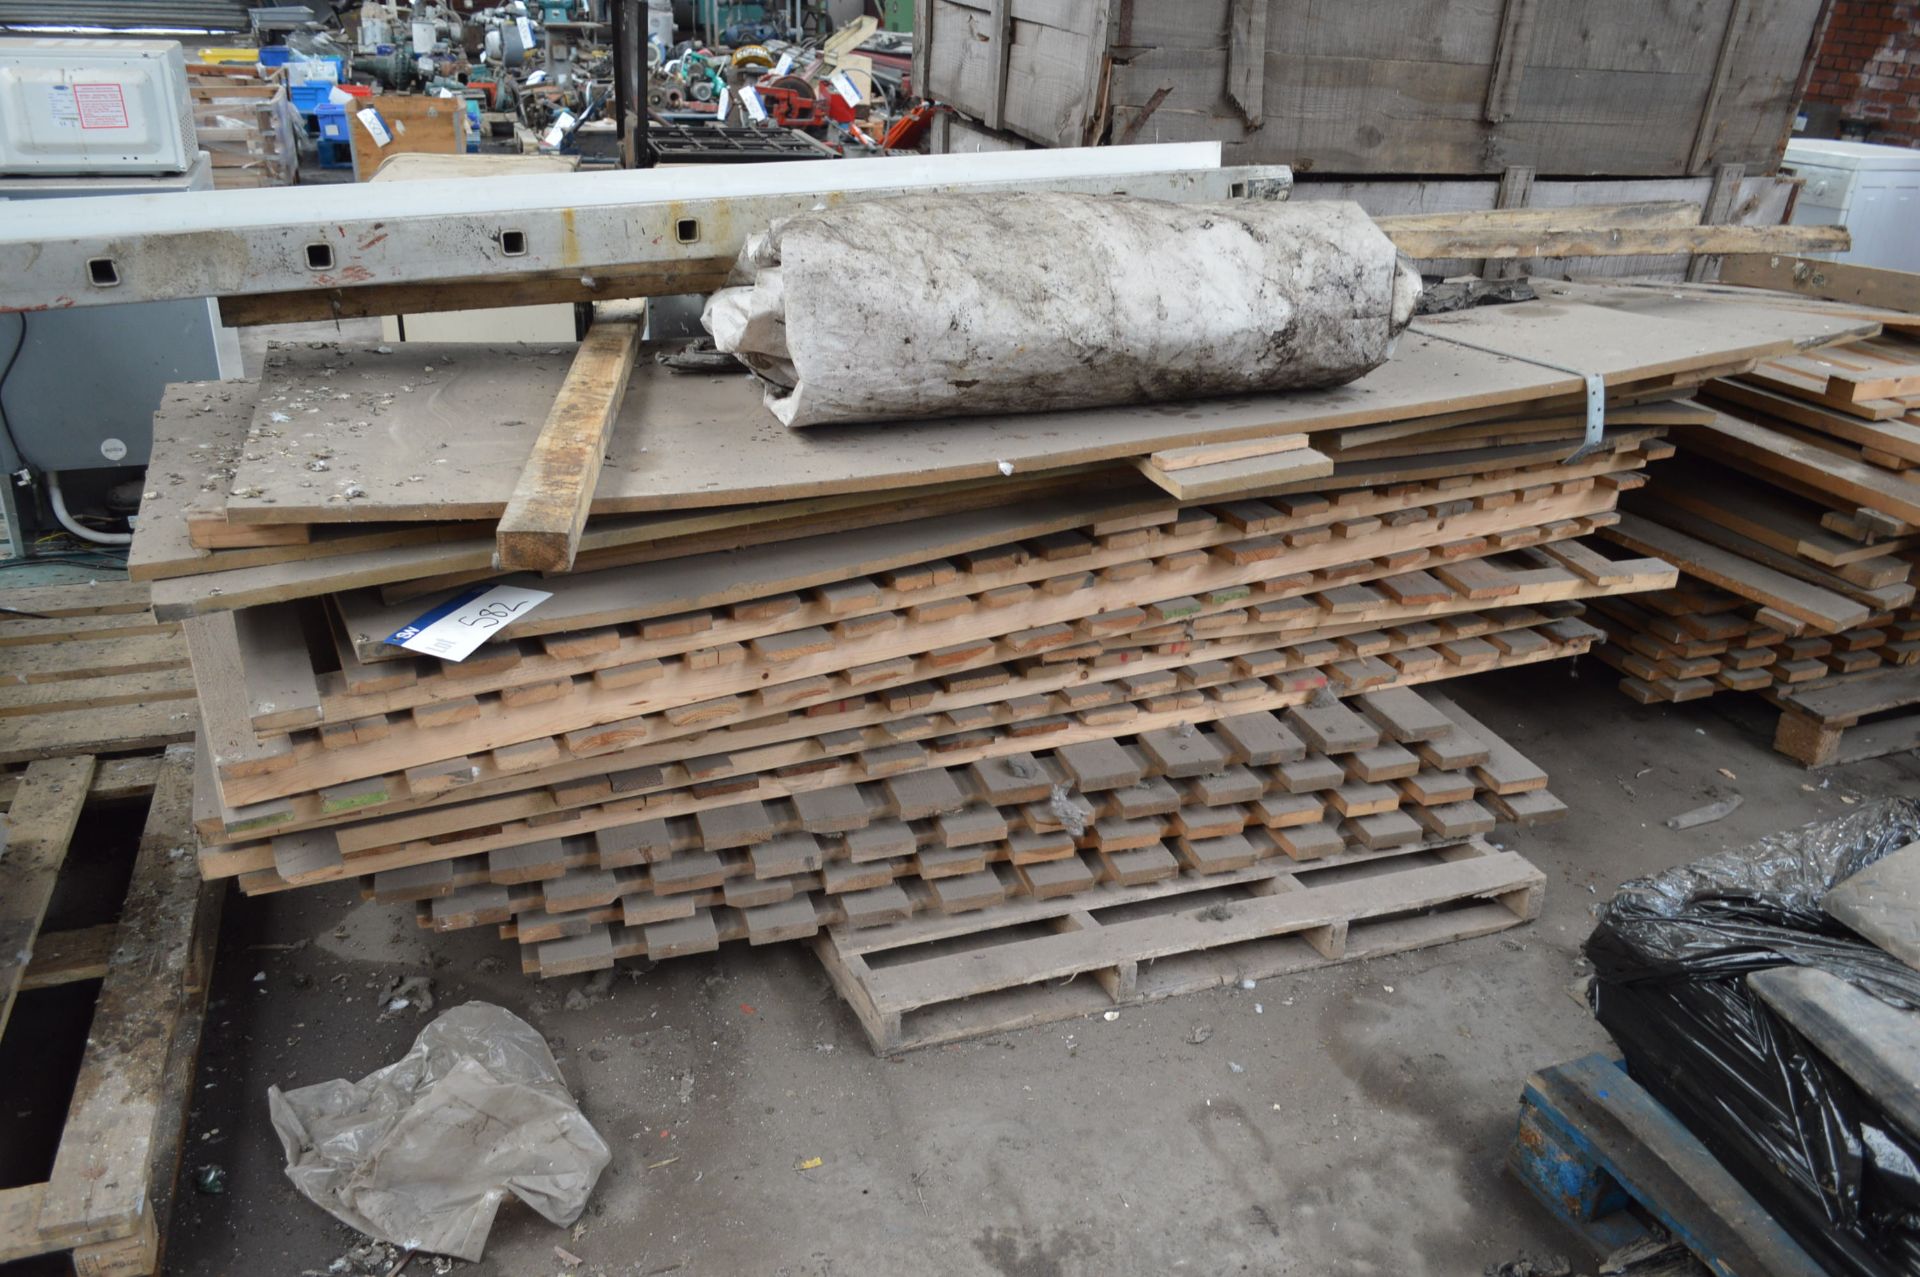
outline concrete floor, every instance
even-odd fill
[[[1592,662],[1481,675],[1448,690],[1547,769],[1572,818],[1534,831],[1496,833],[1547,873],[1545,912],[1535,924],[1492,937],[1210,993],[880,1062],[804,947],[735,948],[638,972],[589,1006],[565,1005],[584,977],[535,984],[507,966],[511,947],[483,932],[428,940],[400,911],[361,902],[342,889],[230,902],[186,1168],[217,1164],[230,1174],[223,1196],[185,1193],[170,1242],[171,1272],[206,1277],[320,1272],[355,1239],[291,1190],[266,1115],[265,1088],[360,1075],[402,1054],[421,1020],[376,1021],[380,992],[397,976],[430,968],[443,1006],[478,997],[504,1005],[546,1032],[584,1109],[616,1153],[580,1226],[566,1232],[510,1201],[474,1274],[726,1275],[935,1274],[1052,1277],[1073,1274],[1472,1274],[1520,1255],[1571,1251],[1571,1243],[1500,1167],[1527,1073],[1607,1044],[1569,989],[1592,912],[1618,882],[1845,809],[1851,799],[1920,791],[1920,761],[1910,754],[1810,775],[1768,749],[1759,704],[1733,697],[1658,710],[1631,705]],[[1661,821],[1735,791],[1746,801],[1728,820],[1678,835]],[[555,1244],[585,1261],[567,1268]]]

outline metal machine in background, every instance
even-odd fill
[[[202,300],[153,301],[68,310],[55,299],[43,309],[0,315],[0,462],[9,478],[0,491],[14,552],[31,545],[35,531],[53,522],[81,540],[115,544],[128,536],[116,526],[137,506],[139,471],[149,456],[152,414],[169,382],[239,377],[242,369],[236,335],[220,324],[215,304]],[[196,147],[182,50],[176,42],[148,40],[0,39],[0,202],[130,195],[157,196],[213,190],[211,161]],[[119,283],[103,265],[93,282],[108,296]]]

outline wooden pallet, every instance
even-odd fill
[[[139,583],[106,583],[0,590],[0,603],[12,610],[0,617],[0,765],[85,754],[102,755],[150,751],[191,740],[198,722],[194,686],[179,623],[156,620],[149,605],[149,587]]]
[[[199,880],[191,853],[192,751],[177,746],[149,763],[151,801],[127,893],[117,922],[69,931],[40,931],[82,810],[99,792],[124,797],[140,791],[139,769],[126,762],[105,771],[90,755],[34,762],[10,787],[10,847],[0,866],[0,933],[9,937],[0,965],[0,1032],[4,1032],[19,992],[100,981],[89,1033],[52,1169],[44,1181],[0,1190],[0,1263],[68,1251],[80,1277],[142,1277],[157,1271],[166,1212],[171,1206],[204,1019],[222,891]]]
[[[1619,1062],[1599,1053],[1533,1074],[1523,1095],[1517,1132],[1506,1161],[1511,1172],[1558,1218],[1602,1256],[1646,1238],[1656,1223],[1714,1272],[1732,1277],[1815,1277],[1823,1271],[1686,1128],[1631,1077]]]
[[[1056,901],[1023,902],[960,916],[915,918],[887,927],[858,930],[834,927],[814,938],[814,949],[878,1054],[885,1056],[1207,989],[1496,932],[1537,917],[1545,878],[1523,858],[1475,839],[1315,868],[1262,862],[1239,872],[1083,893]]]
[[[285,85],[272,81],[224,76],[216,78],[197,77],[190,89],[198,143],[210,155],[215,189],[292,185],[297,179],[298,162],[293,127],[294,115]]]
[[[1862,760],[1920,747],[1920,666],[1905,666],[1837,680],[1804,690],[1787,689],[1771,698],[1782,710],[1774,741],[1775,749],[1812,768]]]

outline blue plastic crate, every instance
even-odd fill
[[[292,86],[289,91],[289,97],[296,111],[304,115],[314,115],[328,102],[333,85],[321,82]]]
[[[317,109],[318,137],[323,141],[350,143],[350,129],[346,106],[324,101]]]
[[[341,169],[353,167],[352,149],[349,142],[335,142],[322,139],[316,143],[317,160],[320,168]]]

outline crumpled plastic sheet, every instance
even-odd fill
[[[339,1079],[284,1092],[269,1088],[270,1119],[285,1148],[288,1176],[303,1195],[355,1229],[396,1246],[473,1261],[480,1259],[498,1207],[510,1192],[558,1226],[578,1219],[611,1152],[566,1089],[544,1037],[524,1021],[492,1003],[474,1001],[448,1011],[425,1027],[402,1058],[354,1083]]]
[[[1900,1129],[1817,1049],[1748,990],[1747,974],[1792,963],[1824,970],[1899,1008],[1920,1010],[1920,974],[1828,916],[1820,902],[1829,889],[1885,855],[1920,839],[1920,802],[1894,798],[1869,804],[1841,818],[1782,833],[1625,885],[1603,908],[1584,949],[1596,972],[1588,993],[1595,1015],[1620,1046],[1632,1075],[1679,1118],[1828,1271],[1866,1277],[1920,1274],[1920,1133]]]

